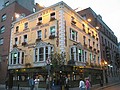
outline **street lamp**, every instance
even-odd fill
[[[108,62],[104,60],[103,65],[103,72],[104,82],[108,83],[107,72],[107,70]]]
[[[51,62],[49,55],[46,61],[47,66],[46,67],[48,71],[48,90],[50,90],[50,75],[51,63]]]

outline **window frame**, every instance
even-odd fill
[[[5,14],[3,14],[1,18],[1,20],[2,22],[6,20],[7,19],[7,15]]]

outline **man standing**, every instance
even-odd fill
[[[80,78],[79,86],[80,90],[85,90],[85,84],[83,80],[81,79]]]
[[[34,85],[35,83],[33,78],[32,76],[29,80],[29,82],[30,90],[34,90]]]

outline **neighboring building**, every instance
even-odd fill
[[[86,77],[90,76],[94,80],[93,81],[102,73],[100,69],[101,62],[100,47],[98,33],[96,29],[87,22],[77,13],[67,5],[63,2],[58,2],[60,3],[55,4],[40,11],[30,15],[20,20],[14,22],[11,31],[11,37],[9,59],[8,68],[10,72],[8,73],[13,76],[14,80],[21,81],[26,81],[28,77],[33,76],[39,75],[42,79],[40,80],[44,81],[46,80],[47,74],[46,68],[47,63],[46,63],[49,59],[52,53],[58,53],[64,55],[62,61],[66,68],[59,68],[61,69],[57,71],[52,75],[56,75],[58,78],[61,77],[61,73],[63,70],[63,74],[68,76],[70,80],[78,81],[80,77]],[[99,67],[99,69],[97,68],[95,67]],[[97,82],[92,82],[95,83]]]
[[[0,0],[0,5],[2,5],[3,6],[0,11],[0,73],[3,73],[1,74],[0,75],[0,83],[4,83],[6,77],[7,69],[8,59],[9,49],[10,41],[11,27],[11,23],[16,20],[15,14],[16,15],[22,15],[22,17],[23,17],[32,13],[34,2],[33,1],[35,0],[29,0],[29,3],[28,0],[3,0],[1,2]],[[28,8],[26,10],[26,6],[28,7],[28,6],[30,7],[28,11]],[[24,1],[24,3],[22,2]],[[2,2],[4,3],[1,3]]]
[[[113,81],[110,79],[114,79],[111,77],[114,77],[118,75],[117,70],[120,65],[119,63],[118,65],[117,58],[118,57],[116,57],[118,53],[118,44],[117,37],[115,36],[113,31],[106,25],[102,19],[102,17],[101,16],[96,14],[91,8],[86,8],[86,9],[79,11],[78,10],[78,14],[79,14],[93,26],[99,31],[100,44],[101,56],[101,60],[103,63],[103,65],[105,61],[106,62],[108,63],[108,67],[106,68],[108,68],[108,72],[107,72],[109,77],[109,81]]]

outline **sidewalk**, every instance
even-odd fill
[[[104,88],[109,87],[115,85],[120,84],[120,81],[117,81],[119,82],[115,82],[106,84],[105,83],[103,87],[99,87],[101,86],[98,84],[92,86],[91,89],[92,90],[100,90]],[[19,87],[19,90],[30,90],[30,88],[28,87]],[[79,88],[77,87],[73,88],[69,88],[69,90],[79,90]],[[18,90],[18,87],[13,87],[13,89],[11,90]],[[44,88],[40,88],[37,90],[47,90]],[[6,88],[5,87],[5,85],[1,85],[0,83],[0,87]]]
[[[93,85],[91,88],[91,90],[103,90],[101,89],[105,88],[119,84],[120,84],[120,81],[116,82],[114,82],[102,85],[104,86],[102,87],[100,87],[100,84]],[[77,87],[75,88],[71,88],[68,90],[81,90]]]

